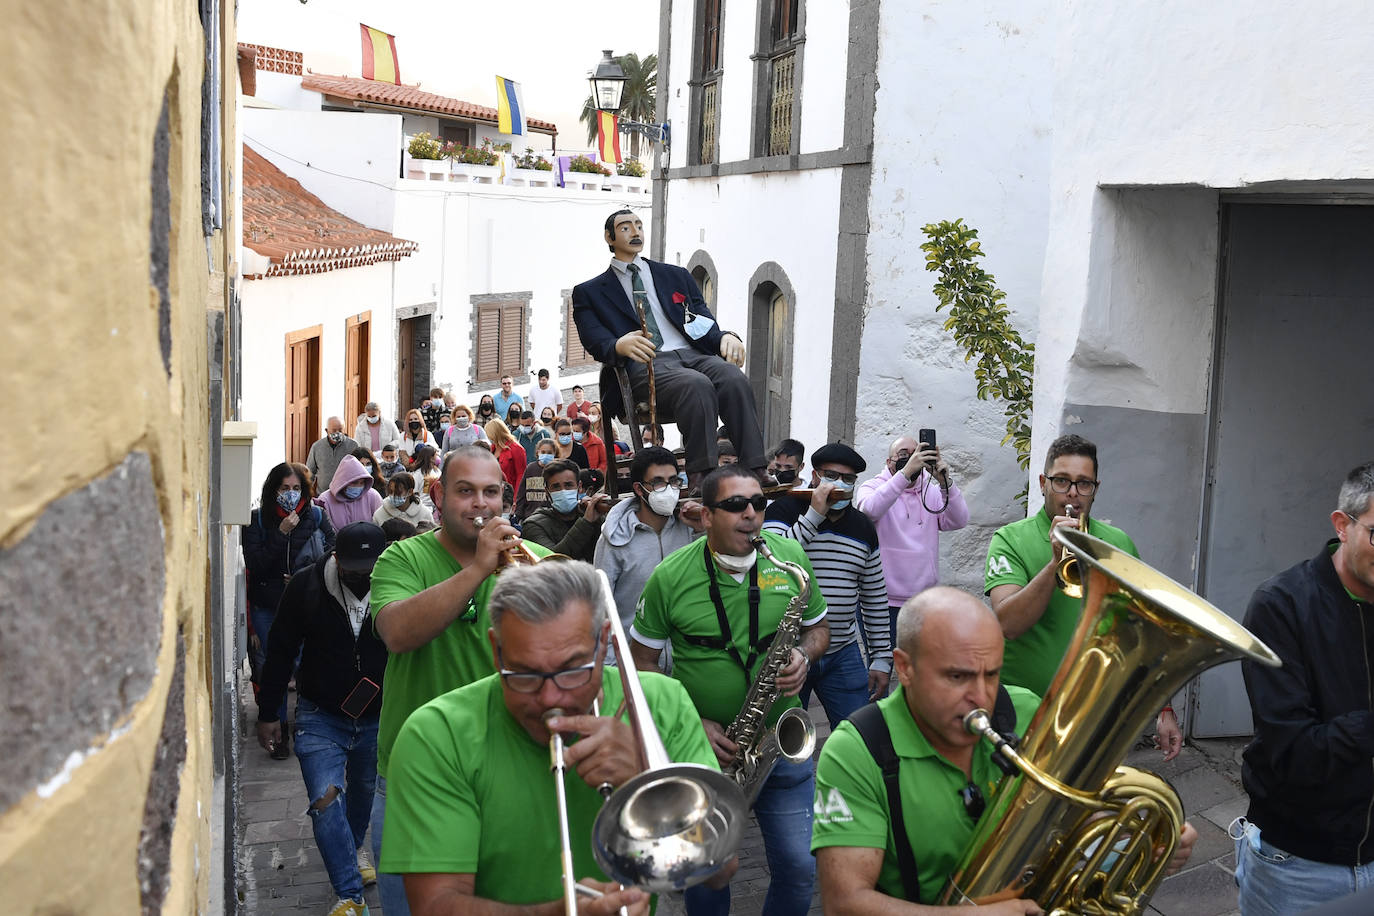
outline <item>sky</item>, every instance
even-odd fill
[[[579,119],[588,90],[586,78],[606,47],[618,55],[633,51],[643,57],[658,52],[658,0],[629,0],[615,7],[581,7],[553,0],[483,3],[466,0],[367,2],[363,0],[241,0],[238,9],[238,41],[304,52],[304,67],[318,73],[361,76],[360,22],[395,35],[402,83],[469,102],[495,107],[495,75],[520,82],[527,116],[554,122],[559,128],[558,146],[562,151],[587,149],[586,132]],[[546,137],[531,135],[532,147],[545,149]]]

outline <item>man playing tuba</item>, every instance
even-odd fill
[[[658,566],[645,585],[631,633],[633,661],[641,671],[654,671],[662,649],[671,642],[674,673],[691,697],[723,770],[732,766],[743,749],[726,735],[766,661],[788,607],[800,596],[801,588],[784,567],[759,554],[752,542],[760,534],[766,502],[756,476],[740,465],[728,465],[710,473],[702,483],[706,537],[674,551]],[[790,762],[783,758],[765,779],[754,810],[762,833],[772,877],[762,910],[763,914],[803,914],[810,906],[816,865],[809,851],[813,781],[813,761]],[[796,699],[810,666],[824,654],[829,640],[825,603],[819,589],[811,589],[809,599],[801,609],[800,634],[785,664],[776,671],[776,686],[781,696],[767,713],[767,728],[788,709],[800,706]],[[729,906],[729,890],[699,886],[685,892],[689,912],[726,912]],[[798,542],[765,533],[766,544],[782,563],[799,565],[810,578],[812,569]]]

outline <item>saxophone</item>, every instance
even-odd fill
[[[760,535],[751,541],[752,546],[765,558],[788,573],[796,584],[798,591],[786,608],[764,662],[750,687],[740,711],[726,730],[726,737],[739,745],[738,755],[725,772],[738,782],[751,809],[760,790],[780,757],[796,763],[809,759],[815,747],[815,727],[806,711],[798,707],[789,708],[780,716],[772,729],[765,730],[766,717],[781,693],[776,684],[777,674],[787,663],[800,638],[802,616],[809,601],[811,580],[801,565],[778,559]]]

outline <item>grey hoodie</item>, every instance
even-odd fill
[[[638,601],[649,576],[667,555],[691,542],[697,535],[676,513],[668,519],[661,532],[656,532],[638,519],[636,512],[640,504],[639,499],[630,499],[617,503],[608,514],[595,548],[594,565],[605,572],[612,587],[616,605],[627,633],[630,628]]]

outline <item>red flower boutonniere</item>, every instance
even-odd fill
[[[676,304],[681,305],[686,302],[686,295],[680,292],[674,292],[672,295],[672,301]]]

